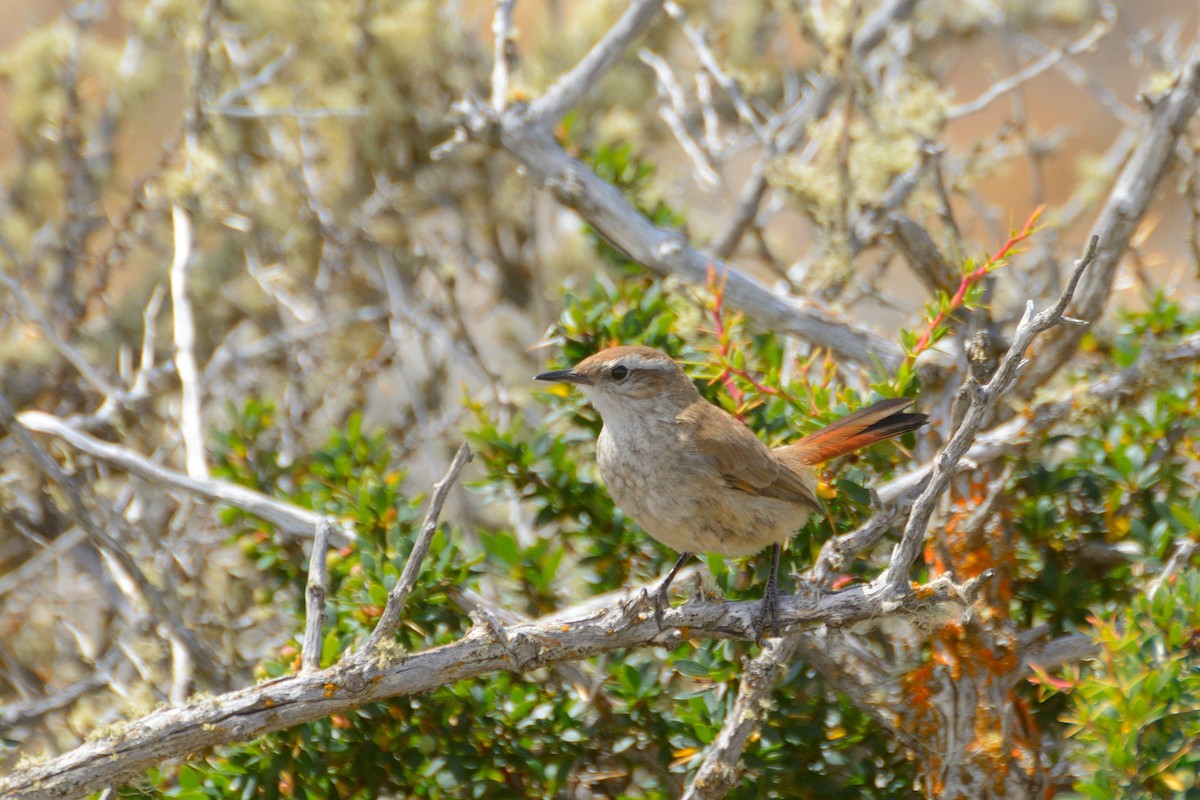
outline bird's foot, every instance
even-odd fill
[[[773,632],[778,629],[778,589],[773,585],[769,584],[766,588],[753,624],[752,629],[755,635],[755,643],[762,646],[768,615],[770,619],[770,628]]]
[[[665,610],[670,607],[668,587],[664,585],[659,587],[652,596],[654,616],[659,632],[664,629],[663,616]]]

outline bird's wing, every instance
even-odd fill
[[[779,462],[768,448],[744,425],[719,408],[702,399],[694,402],[676,417],[677,422],[685,428],[688,440],[696,450],[714,469],[729,487],[755,495],[775,498],[817,509],[819,504],[812,491],[796,472]]]

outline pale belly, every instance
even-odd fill
[[[649,447],[642,441],[622,441],[619,452],[606,426],[598,441],[597,458],[608,492],[618,507],[657,540],[678,552],[712,552],[729,556],[753,554],[769,546],[787,542],[808,519],[811,509],[788,501],[753,495],[727,486],[707,463],[694,463],[672,456],[670,449]]]

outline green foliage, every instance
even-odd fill
[[[1200,572],[1190,570],[1161,586],[1153,595],[1137,594],[1123,610],[1093,621],[1093,636],[1101,652],[1089,667],[1068,669],[1067,680],[1071,703],[1067,720],[1082,778],[1074,788],[1088,798],[1194,798],[1200,796],[1200,642]]]
[[[1027,625],[1047,624],[1055,634],[1086,626],[1091,609],[1109,606],[1141,591],[1137,574],[1158,572],[1170,557],[1174,543],[1198,530],[1192,511],[1199,497],[1187,459],[1173,456],[1175,448],[1188,445],[1197,429],[1198,398],[1195,391],[1200,375],[1193,365],[1173,373],[1153,374],[1145,381],[1148,390],[1139,402],[1118,410],[1084,407],[1077,408],[1078,435],[1046,440],[1045,449],[1058,455],[1021,464],[1013,481],[1011,514],[1019,540],[1015,616]],[[1200,329],[1200,319],[1184,320],[1178,307],[1159,296],[1145,312],[1123,314],[1115,337],[1090,343],[1094,350],[1127,366],[1141,354],[1148,333],[1154,333],[1158,347],[1169,347],[1173,340]]]

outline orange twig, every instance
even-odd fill
[[[963,305],[968,291],[985,276],[1001,265],[1002,261],[1013,253],[1016,247],[1035,232],[1035,224],[1046,206],[1042,205],[1035,209],[1019,232],[1011,233],[1006,241],[980,266],[968,273],[964,274],[956,291],[945,308],[939,311],[930,322],[928,329],[917,342],[908,357],[909,362],[930,346],[933,335],[949,316]]]

